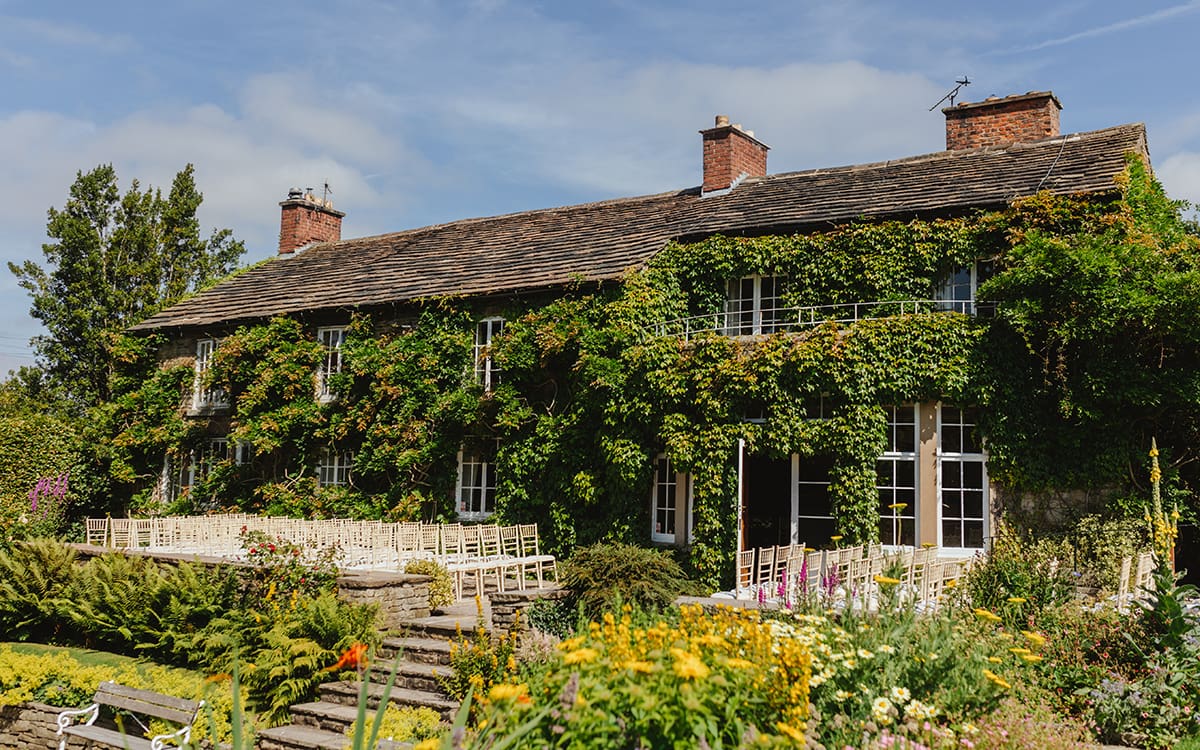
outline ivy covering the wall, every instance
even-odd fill
[[[838,527],[849,540],[875,539],[878,525],[875,462],[885,445],[885,405],[942,400],[982,407],[991,477],[1014,491],[1111,487],[1138,480],[1134,467],[1152,433],[1179,467],[1187,467],[1200,423],[1200,244],[1138,159],[1130,159],[1120,199],[1101,202],[1038,194],[1002,210],[955,218],[852,223],[820,233],[708,239],[672,244],[617,285],[576,284],[552,298],[445,299],[414,305],[410,317],[356,314],[348,329],[343,371],[330,382],[339,397],[323,403],[317,396],[314,375],[322,356],[313,325],[285,317],[230,332],[218,351],[209,377],[231,395],[230,423],[180,417],[191,383],[177,367],[131,382],[109,421],[125,454],[121,478],[135,488],[165,453],[181,457],[200,434],[228,434],[253,449],[247,464],[221,467],[198,492],[242,509],[389,518],[452,518],[458,450],[493,451],[499,478],[498,515],[504,521],[539,522],[553,552],[601,539],[648,542],[652,458],[662,451],[693,478],[695,536],[685,556],[695,574],[713,584],[730,576],[736,529],[736,449],[740,439],[758,455],[834,455],[830,491]],[[654,323],[721,310],[728,280],[754,274],[785,275],[787,306],[928,298],[952,270],[981,259],[996,260],[997,273],[980,295],[1000,303],[994,318],[923,312],[746,339],[707,333],[689,339],[654,334]],[[508,321],[491,354],[503,369],[499,385],[486,393],[472,375],[474,321],[497,314]],[[353,487],[318,491],[313,476],[317,456],[324,449],[354,451]],[[814,419],[809,406],[823,397],[829,406],[826,418]]]

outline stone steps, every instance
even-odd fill
[[[398,706],[408,706],[427,707],[438,711],[446,719],[452,719],[460,704],[439,693],[394,687],[389,694],[389,701]],[[322,684],[319,688],[319,696],[322,701],[356,707],[360,694],[360,685],[356,682],[344,681]],[[367,694],[367,705],[370,710],[376,708],[382,700],[386,685],[369,684]]]
[[[417,662],[406,659],[396,665],[394,685],[398,687],[435,692],[441,689],[439,678],[449,677],[453,672],[448,666],[423,662]],[[384,685],[390,678],[393,666],[391,662],[378,661],[371,665],[369,679],[374,683]]]
[[[398,637],[385,638],[379,652],[378,661],[390,665],[392,659],[400,654],[405,661],[434,665],[450,665],[450,641],[444,638]]]

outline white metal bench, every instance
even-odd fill
[[[109,681],[100,684],[91,706],[82,709],[62,711],[57,717],[58,733],[61,738],[58,750],[65,750],[70,737],[77,737],[87,742],[132,750],[158,750],[185,745],[190,742],[191,728],[204,701],[187,700],[150,691],[137,689]],[[144,733],[150,732],[136,715],[161,719],[181,726],[177,731],[152,737],[132,736],[128,733],[95,725],[101,706],[108,706],[131,714]]]

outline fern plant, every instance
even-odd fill
[[[36,637],[44,638],[47,632],[58,633],[63,593],[69,586],[75,574],[76,553],[70,548],[49,538],[16,542],[10,549],[0,551],[0,632],[6,633],[6,639],[23,641]]]

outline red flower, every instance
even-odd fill
[[[272,551],[272,553],[276,551],[276,548],[274,544],[268,544],[268,548],[271,553]]]
[[[322,671],[338,671],[342,669],[362,669],[366,667],[367,663],[366,653],[368,648],[366,644],[356,642],[342,654],[338,662]]]

